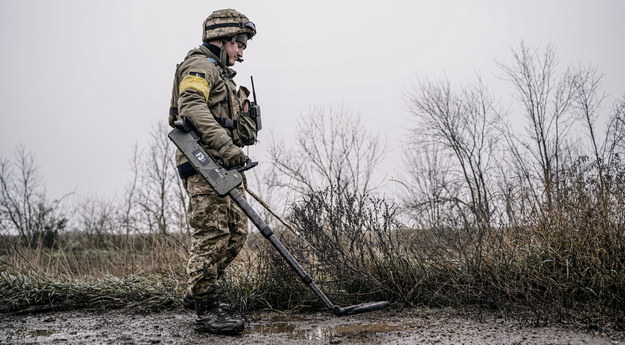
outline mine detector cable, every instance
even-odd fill
[[[320,252],[315,246],[305,239],[303,235],[296,230],[274,211],[273,211],[269,205],[256,194],[250,190],[246,183],[244,184],[246,192],[257,202],[274,217],[290,231],[317,253],[319,254]]]
[[[318,254],[322,253],[313,244],[306,240],[300,232],[296,230],[288,223],[274,211],[273,211],[269,205],[250,189],[247,183],[243,183],[246,192],[256,201],[281,223],[290,231],[295,235],[315,252]],[[375,281],[378,286],[382,284],[369,274],[368,275],[369,278]]]

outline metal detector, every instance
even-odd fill
[[[201,174],[212,188],[221,196],[230,196],[241,208],[261,233],[278,251],[302,280],[322,302],[324,306],[338,316],[358,314],[382,309],[389,305],[388,301],[373,302],[343,307],[333,304],[314,282],[312,278],[302,267],[274,234],[272,230],[259,216],[236,187],[242,184],[243,178],[240,172],[251,168],[258,163],[249,160],[241,167],[226,169],[219,164],[204,148],[201,143],[201,138],[197,129],[189,119],[185,117],[184,121],[176,121],[174,129],[167,135],[187,158],[197,173]]]

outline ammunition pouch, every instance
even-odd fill
[[[249,111],[244,113],[240,113],[237,121],[236,122],[236,129],[233,131],[234,141],[240,140],[243,145],[252,145],[256,143],[257,139],[257,128],[255,120],[251,117]]]
[[[240,86],[237,92],[238,104],[238,118],[233,130],[233,140],[238,146],[249,145],[256,144],[258,132],[261,128],[260,117],[260,107],[255,102],[251,102],[248,98],[250,92],[246,87]]]

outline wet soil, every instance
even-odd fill
[[[100,313],[85,311],[58,312],[30,315],[0,315],[0,344],[226,344],[268,344],[275,345],[298,344],[521,344],[625,344],[625,332],[587,328],[562,324],[537,327],[526,321],[478,313],[469,314],[446,310],[379,311],[366,314],[339,317],[335,317],[328,313],[304,314],[289,314],[273,312],[261,312],[247,315],[246,330],[241,336],[220,336],[195,332],[193,324],[194,316],[191,312],[176,311],[142,314],[126,310],[119,310]]]

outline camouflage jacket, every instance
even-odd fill
[[[256,140],[255,128],[250,129],[254,124],[247,121],[240,114],[243,102],[247,101],[249,91],[243,87],[237,88],[233,78],[237,72],[222,65],[217,57],[204,45],[190,51],[183,62],[177,66],[172,93],[171,108],[176,109],[172,112],[170,108],[169,124],[173,126],[173,121],[181,117],[188,117],[193,121],[202,134],[202,140],[209,153],[215,157],[219,157],[218,152],[221,147],[233,143],[238,146],[253,144]],[[178,151],[176,157],[178,167],[188,160]],[[237,120],[233,122],[226,119]]]

